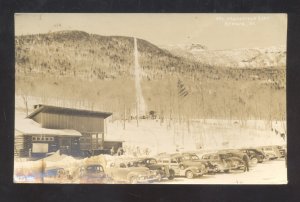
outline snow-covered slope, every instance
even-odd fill
[[[197,44],[193,44],[191,45],[187,45],[165,46],[164,48],[169,50],[174,54],[179,56],[183,56],[190,59],[195,59],[199,61],[204,64],[215,66],[225,67],[246,68],[255,68],[278,67],[286,67],[286,49],[284,46],[264,48],[249,48],[239,49],[217,50],[209,50],[204,46]]]
[[[181,150],[190,151],[202,148],[203,149],[237,148],[271,145],[281,145],[286,144],[284,140],[267,126],[267,122],[262,120],[248,120],[243,127],[239,120],[226,120],[208,119],[206,120],[191,120],[190,124],[184,123],[173,122],[169,126],[169,120],[165,120],[162,124],[159,120],[139,120],[138,127],[136,121],[132,120],[124,125],[122,121],[107,121],[107,131],[106,138],[113,138],[123,140],[125,147],[135,150],[138,146],[141,150],[148,148],[151,154],[156,154],[166,152],[175,152],[176,148]],[[273,121],[272,127],[285,134],[286,122]]]

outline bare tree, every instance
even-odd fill
[[[21,96],[23,100],[25,106],[26,112],[26,116],[28,116],[28,95],[24,94],[21,95]]]

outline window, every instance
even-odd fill
[[[47,142],[50,141],[54,141],[54,137],[50,137],[36,136],[32,136],[32,141],[43,141]]]
[[[149,159],[149,164],[156,164],[157,163],[155,159],[151,159],[150,161]]]
[[[35,153],[47,153],[48,151],[48,144],[46,143],[33,143],[32,146],[32,152]]]
[[[193,160],[199,160],[199,157],[196,155],[192,155],[191,158]]]
[[[126,165],[123,163],[121,163],[120,166],[120,168],[126,168]]]
[[[103,170],[102,166],[98,165],[91,165],[93,166],[88,166],[86,170],[87,170],[87,173],[98,173],[103,172]]]

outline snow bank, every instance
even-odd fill
[[[278,131],[284,132],[286,128],[286,122],[279,122],[279,121],[272,123],[273,130],[267,125],[266,121],[258,120],[248,120],[243,124],[237,120],[224,120],[209,119],[205,120],[192,120],[188,127],[186,123],[181,123],[172,122],[170,126],[167,119],[163,124],[156,120],[140,120],[138,126],[135,120],[127,121],[124,130],[122,121],[107,122],[107,134],[106,138],[114,137],[124,140],[124,146],[127,152],[131,154],[135,153],[139,151],[142,155],[147,148],[150,152],[148,154],[153,155],[164,152],[174,152],[178,150],[213,149],[233,148],[250,147],[272,145],[283,145],[287,143],[282,138],[278,132],[276,135],[274,128]]]

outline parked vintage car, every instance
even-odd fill
[[[258,147],[257,149],[263,152],[266,157],[266,159],[270,160],[274,160],[275,159],[280,158],[280,154],[278,150],[275,150],[277,149],[273,146],[261,146],[263,147]]]
[[[204,160],[199,158],[199,157],[196,153],[190,152],[184,152],[186,153],[182,153],[182,157],[181,157],[182,159],[181,160],[185,162],[186,161],[200,162],[204,164],[206,167],[207,173],[213,174],[217,172],[217,167],[214,165],[209,161]]]
[[[202,159],[208,161],[212,164],[216,166],[217,173],[218,172],[223,172],[227,173],[231,171],[232,170],[244,169],[245,167],[244,161],[243,161],[241,157],[240,157],[236,154],[231,152],[219,151],[221,152],[211,153],[210,153],[202,155]]]
[[[161,165],[165,165],[169,167],[169,172],[173,174],[174,172],[174,176],[185,176],[185,177],[190,179],[195,177],[204,175],[207,171],[205,164],[203,162],[199,162],[190,160],[184,158],[182,154],[174,154],[170,155],[166,155],[158,156],[157,158],[157,162]]]
[[[80,167],[79,172],[79,182],[85,184],[103,184],[112,183],[112,179],[106,174],[104,168],[101,164],[97,163],[90,163]]]
[[[241,152],[246,153],[249,157],[250,161],[255,164],[256,163],[261,163],[266,160],[266,158],[263,152],[258,150],[259,149],[248,148],[244,148],[246,149],[240,149]]]
[[[277,152],[280,157],[278,158],[284,158],[286,154],[286,151],[284,147],[279,145],[275,145],[274,148],[275,146],[275,150],[277,150]]]
[[[230,171],[230,169],[231,169],[229,164],[227,164],[225,160],[221,158],[219,154],[215,153],[210,153],[206,154],[203,154],[202,156],[202,160],[204,160],[209,162],[213,165],[214,165],[216,169],[215,168],[215,172],[226,172],[226,173]]]
[[[66,183],[71,182],[71,181],[73,178],[69,171],[64,169],[65,168],[59,167],[48,167],[50,168],[46,168],[44,173],[43,176],[43,181],[47,183]]]
[[[244,154],[242,152],[226,151],[221,151],[217,153],[219,153],[221,158],[225,160],[230,166],[230,170],[244,170],[245,168],[245,163],[243,159]]]
[[[134,162],[134,166],[135,165],[139,167],[146,167],[150,169],[151,170],[157,171],[158,175],[160,175],[161,176],[157,179],[159,180],[163,178],[169,178],[167,179],[172,180],[174,177],[174,173],[169,171],[169,167],[166,165],[164,165],[158,164],[156,159],[154,158],[140,158]]]
[[[107,174],[112,178],[115,182],[136,184],[137,183],[148,183],[160,180],[160,176],[158,172],[154,170],[150,170],[149,168],[145,167],[138,167],[134,165],[134,161],[120,161],[118,162],[111,162],[106,169]]]

